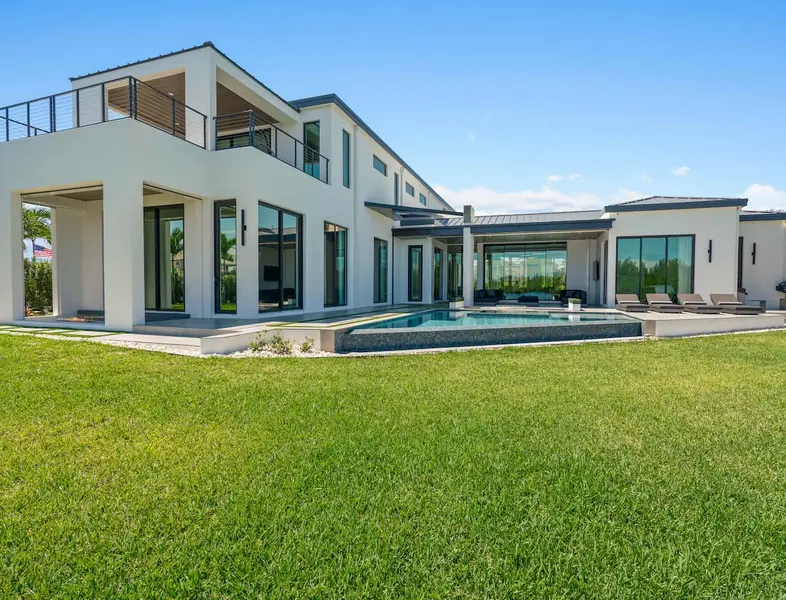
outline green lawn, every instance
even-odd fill
[[[194,359],[108,347],[101,344],[0,335],[0,597],[446,597],[782,597],[786,591],[786,332],[671,341],[555,347],[360,359]]]

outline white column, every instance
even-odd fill
[[[207,204],[207,201],[186,200],[184,204],[185,262],[185,293],[186,313],[193,317],[199,318],[204,316],[209,317],[210,313],[204,313],[202,300],[203,296],[203,272],[206,277],[210,275],[207,271],[208,267],[203,267],[203,237],[202,224],[203,204]],[[208,238],[204,243],[212,248],[212,238]]]
[[[24,285],[22,231],[22,203],[20,195],[11,193],[5,193],[0,198],[0,322],[4,323],[22,319],[24,315]]]
[[[186,111],[186,139],[200,145],[204,135],[206,135],[205,146],[208,150],[213,150],[214,140],[213,126],[216,109],[216,65],[212,52],[207,52],[205,56],[198,56],[198,60],[191,60],[186,67],[185,78],[185,105],[205,115],[207,121],[192,111]]]
[[[142,181],[118,172],[115,177],[104,181],[103,217],[104,235],[104,292],[105,324],[108,329],[127,331],[131,331],[134,326],[145,324],[143,221],[143,204]]]
[[[463,279],[463,294],[465,306],[474,306],[474,280],[473,269],[474,237],[469,226],[465,226],[463,230],[463,253],[462,257]]]
[[[422,248],[422,259],[423,261],[421,277],[422,285],[422,302],[425,304],[431,304],[433,301],[433,272],[434,268],[433,261],[433,241],[429,238],[425,238]]]
[[[82,295],[83,282],[82,265],[83,261],[82,252],[82,246],[85,235],[82,224],[84,211],[73,209],[58,207],[51,210],[52,245],[53,253],[52,267],[53,283],[53,309],[57,315],[76,315],[77,311],[83,308]]]
[[[239,196],[236,201],[237,215],[236,221],[237,225],[237,317],[247,319],[254,319],[259,317],[258,227],[258,201],[254,196]],[[245,245],[243,245],[243,211],[245,211]]]

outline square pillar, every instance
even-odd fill
[[[463,227],[463,255],[462,265],[463,273],[463,293],[465,306],[474,306],[474,276],[473,272],[474,262],[473,258],[474,250],[474,237],[469,226]]]
[[[236,199],[237,219],[237,243],[237,318],[254,319],[259,318],[259,284],[258,251],[258,202],[255,197],[247,196],[241,196]],[[245,222],[245,245],[243,241],[243,226]]]
[[[22,202],[20,194],[7,193],[0,196],[0,323],[4,323],[24,319],[24,284],[22,222]]]
[[[484,245],[478,242],[477,247],[477,253],[478,257],[477,268],[477,289],[485,289],[485,270],[484,249]]]
[[[142,181],[118,174],[115,178],[105,180],[103,190],[103,212],[104,294],[105,326],[109,329],[124,331],[132,331],[134,326],[145,323],[143,207]]]

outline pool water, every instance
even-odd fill
[[[361,325],[354,329],[403,329],[422,328],[520,326],[535,325],[564,325],[570,323],[617,322],[632,322],[632,318],[613,313],[592,313],[588,312],[578,313],[557,312],[553,313],[492,313],[462,310],[433,310],[373,323]]]

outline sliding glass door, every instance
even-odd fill
[[[443,257],[443,250],[438,248],[434,248],[433,265],[433,301],[440,301],[442,298],[442,279]]]
[[[144,209],[144,248],[145,282],[145,309],[160,311],[185,311],[185,254],[184,205],[173,206],[151,207]]]
[[[325,290],[324,307],[344,306],[347,304],[347,229],[337,225],[325,222],[324,229],[325,273]]]
[[[695,235],[677,236],[617,237],[616,293],[634,293],[644,302],[647,293],[666,293],[674,298],[678,293],[693,293]]]
[[[258,230],[259,312],[301,308],[302,253],[301,249],[302,231],[302,216],[272,206],[260,203],[258,207]]]
[[[237,313],[237,218],[235,200],[215,202],[214,229],[215,301],[215,312],[220,313]]]
[[[484,247],[485,273],[484,289],[495,290],[502,290],[507,298],[515,299],[524,294],[537,296],[543,300],[552,300],[555,295],[566,288],[567,244],[563,243],[488,245]]]
[[[463,297],[463,263],[462,258],[463,250],[460,248],[449,248],[447,253],[448,299],[450,300]]]

